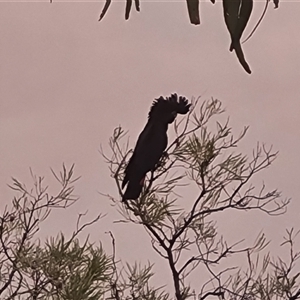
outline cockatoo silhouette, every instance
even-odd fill
[[[155,169],[167,146],[168,140],[167,133],[168,125],[172,123],[178,114],[187,114],[191,105],[185,97],[178,97],[177,94],[172,94],[170,97],[164,98],[162,96],[155,100],[152,105],[148,117],[148,121],[145,127],[139,136],[133,153],[125,170],[125,175],[122,184],[122,189],[128,184],[122,200],[123,201],[130,199],[137,199],[141,193],[144,183],[145,177],[147,172],[155,170]]]

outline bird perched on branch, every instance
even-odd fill
[[[125,176],[122,185],[122,189],[128,184],[122,200],[123,201],[130,199],[137,199],[141,193],[144,183],[145,177],[147,172],[155,170],[155,169],[167,146],[168,141],[167,134],[168,125],[172,123],[178,114],[187,114],[191,105],[185,97],[179,96],[178,98],[177,94],[172,94],[171,96],[166,98],[160,97],[153,102],[148,115],[148,121],[145,127],[139,136],[133,153],[125,170]]]

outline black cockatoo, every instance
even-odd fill
[[[128,184],[122,200],[123,201],[130,199],[137,199],[139,196],[142,190],[145,178],[147,172],[154,170],[156,166],[163,154],[168,142],[167,133],[168,125],[172,123],[178,114],[184,114],[188,113],[191,104],[188,104],[188,100],[183,96],[178,97],[177,94],[173,94],[165,99],[162,96],[154,101],[150,110],[148,117],[148,121],[145,127],[139,136],[133,153],[125,170],[125,176],[122,185],[122,189]]]

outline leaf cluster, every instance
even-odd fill
[[[44,177],[35,176],[32,171],[33,187],[29,188],[16,179],[12,178],[13,184],[9,186],[18,194],[13,198],[11,207],[6,206],[0,218],[0,295],[1,299],[95,299],[99,299],[107,289],[113,272],[111,258],[107,256],[101,247],[94,247],[86,240],[83,244],[79,242],[78,235],[84,228],[94,223],[100,219],[100,215],[90,222],[80,225],[82,214],[78,216],[77,227],[68,241],[62,233],[55,238],[50,238],[43,244],[37,236],[42,224],[50,215],[54,209],[64,209],[69,207],[79,199],[74,194],[74,182],[79,179],[74,177],[74,165],[67,169],[64,164],[62,170],[58,175],[52,170],[54,176],[60,184],[60,188],[56,195],[48,194],[48,186],[44,186]]]
[[[223,10],[223,15],[226,27],[229,33],[231,39],[231,43],[229,48],[230,52],[234,51],[241,65],[248,74],[251,74],[251,70],[246,60],[241,44],[242,44],[241,40],[243,33],[246,28],[252,13],[254,2],[253,0],[222,0]],[[186,0],[188,13],[191,24],[198,25],[200,24],[200,17],[199,8],[200,0]],[[244,43],[250,39],[262,21],[266,13],[270,0],[265,0],[265,7],[261,16],[254,28],[248,36],[243,42]],[[107,12],[111,4],[112,0],[106,0],[98,21],[101,21]],[[125,19],[128,20],[132,6],[132,0],[126,0],[125,15]],[[136,11],[140,12],[140,0],[134,0]],[[276,9],[279,7],[279,0],[273,0]],[[215,0],[210,1],[215,5]]]

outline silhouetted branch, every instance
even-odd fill
[[[224,112],[218,100],[204,101],[196,113],[194,105],[186,119],[174,124],[176,137],[167,149],[168,155],[164,156],[155,169],[150,174],[146,181],[144,190],[138,199],[123,203],[111,196],[108,196],[118,208],[124,219],[118,222],[131,222],[143,226],[150,237],[152,248],[167,262],[172,274],[175,296],[177,300],[187,299],[190,290],[185,284],[185,279],[201,264],[210,278],[203,285],[198,299],[204,299],[214,296],[227,300],[227,294],[235,299],[253,299],[262,292],[261,287],[275,286],[275,278],[266,277],[266,270],[271,267],[269,255],[264,256],[260,273],[256,273],[258,266],[258,257],[255,265],[253,262],[255,254],[263,251],[269,244],[264,234],[259,234],[253,245],[243,247],[239,246],[243,241],[227,244],[222,235],[218,237],[218,230],[211,218],[215,215],[227,210],[235,210],[244,211],[257,210],[270,215],[284,214],[290,199],[281,199],[281,194],[278,190],[266,191],[265,183],[259,188],[254,187],[251,182],[255,175],[270,166],[278,155],[265,145],[257,144],[251,157],[235,152],[239,142],[245,137],[248,127],[244,128],[237,138],[232,135],[228,119],[222,124],[218,119],[215,123],[215,130],[209,130],[213,117],[217,117]],[[105,156],[122,198],[120,186],[124,176],[125,161],[128,156],[128,142],[124,152],[122,144],[122,129],[118,128],[110,145],[113,156]],[[193,185],[200,190],[192,200],[190,192],[184,199],[184,207],[180,207],[178,198],[182,197],[176,191],[179,186],[185,186],[186,176],[189,181],[189,186]],[[228,267],[226,261],[236,255],[244,255],[248,266],[245,272],[236,266]],[[285,268],[284,278],[285,282],[291,283],[289,267],[281,262],[277,267],[277,271]],[[293,296],[299,296],[295,285],[286,295],[288,299]],[[291,254],[292,261],[296,257]]]

